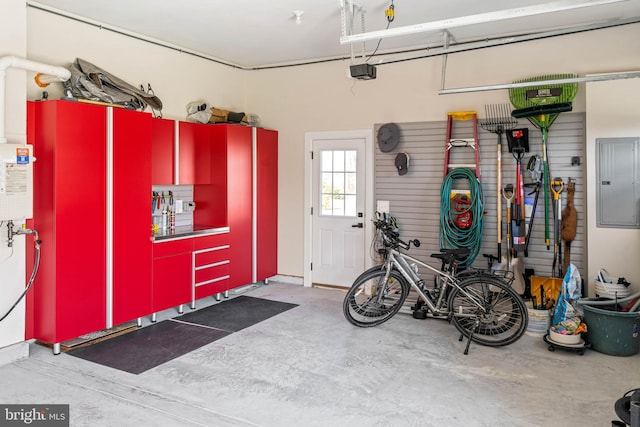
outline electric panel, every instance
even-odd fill
[[[628,138],[596,138],[597,165],[596,176],[597,181],[596,192],[596,218],[598,227],[625,228],[640,228],[640,138],[626,137]]]
[[[35,160],[33,156],[33,147],[29,145],[6,143],[0,143],[0,221],[15,219],[30,218],[33,216],[33,161]]]

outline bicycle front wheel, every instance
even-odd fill
[[[343,313],[349,322],[360,327],[371,327],[376,326],[386,321],[398,312],[402,306],[409,292],[409,285],[398,271],[393,269],[385,281],[386,269],[376,269],[364,273],[357,279],[347,293],[343,302]]]
[[[525,332],[528,322],[528,312],[521,297],[507,284],[498,278],[487,275],[480,275],[462,280],[459,284],[459,288],[452,288],[448,300],[448,306],[451,312],[454,325],[464,336],[469,337],[473,331],[472,340],[480,344],[488,346],[502,346],[510,344],[518,340]]]

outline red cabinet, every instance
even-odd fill
[[[112,269],[113,284],[112,288],[113,326],[151,313],[151,277],[152,259],[151,216],[149,198],[151,191],[151,164],[148,157],[151,152],[152,119],[150,114],[129,110],[114,108],[112,125],[113,181],[112,233],[113,237]]]
[[[253,232],[252,217],[253,198],[252,193],[252,164],[253,160],[252,133],[252,128],[238,125],[213,125],[212,130],[212,146],[215,152],[226,151],[227,223],[229,230],[230,246],[229,255],[232,262],[229,268],[229,289],[252,283],[252,236]]]
[[[156,312],[183,304],[187,303],[192,300],[192,238],[184,239],[166,242],[158,242],[153,245],[153,277],[152,310]]]
[[[46,342],[57,343],[94,331],[104,329],[107,321],[106,304],[106,273],[107,153],[106,146],[107,124],[107,110],[103,107],[63,101],[34,102],[34,108],[28,109],[29,129],[33,131],[34,153],[38,160],[34,164],[34,227],[39,231],[42,242],[40,268],[33,287],[33,303],[28,309],[33,319],[33,337]]]
[[[197,206],[194,216],[194,221],[197,225],[210,226],[229,225],[230,248],[229,255],[232,261],[229,271],[229,288],[241,286],[271,277],[277,274],[277,221],[278,211],[277,204],[278,182],[278,131],[228,124],[211,126],[211,169],[210,174],[212,185],[194,185],[194,196]]]
[[[278,206],[278,131],[256,128],[255,137],[255,160],[254,171],[256,175],[255,186],[256,208],[254,212],[256,221],[256,249],[255,253],[256,275],[255,281],[265,280],[277,274]]]
[[[210,125],[186,122],[179,122],[179,147],[178,151],[179,163],[179,184],[211,184],[210,172],[211,166],[211,158]]]
[[[151,263],[152,251],[149,197],[151,190],[151,149],[152,127],[150,114],[135,111],[64,101],[39,101],[29,110],[29,130],[33,132],[34,154],[38,160],[34,167],[34,227],[39,230],[43,242],[41,266],[34,285],[34,297],[27,316],[33,318],[33,337],[54,344],[151,313]]]
[[[152,118],[152,166],[152,177],[151,181],[153,185],[170,185],[174,184],[175,176],[175,145],[174,141],[175,131],[175,121],[161,118]]]

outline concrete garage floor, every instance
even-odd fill
[[[488,348],[472,343],[470,353],[466,357],[454,326],[440,319],[415,320],[405,311],[379,327],[363,329],[352,326],[342,316],[343,291],[273,283],[247,290],[244,295],[295,303],[299,306],[136,376],[64,354],[54,356],[49,349],[31,343],[31,357],[0,367],[0,402],[7,404],[70,404],[71,426],[436,426],[609,426],[615,417],[614,402],[630,389],[640,387],[640,356],[614,357],[587,350],[584,356],[558,350],[550,352],[542,339],[526,336],[506,348]],[[160,318],[176,314],[173,310],[161,313]]]

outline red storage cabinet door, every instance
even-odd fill
[[[157,118],[152,118],[152,185],[172,185],[174,182],[175,160],[174,129],[175,122],[172,120]]]
[[[252,279],[252,168],[253,161],[252,131],[250,127],[235,125],[216,125],[213,129],[220,130],[227,143],[227,185],[228,191],[227,214],[230,242],[230,250],[229,287],[233,288],[251,283]]]
[[[196,123],[180,122],[179,125],[179,184],[183,185],[188,184],[211,184],[211,179],[210,174],[211,158],[210,135],[210,125]]]
[[[34,154],[38,160],[34,164],[34,226],[39,232],[42,242],[42,255],[39,271],[33,286],[34,298],[34,338],[51,343],[61,342],[106,327],[106,211],[106,111],[105,107],[62,101],[42,101],[36,103],[33,130],[35,134]],[[79,230],[89,230],[88,236],[79,237]]]
[[[179,184],[183,185],[195,183],[195,174],[194,163],[196,146],[195,139],[195,124],[186,122],[179,122],[179,143],[178,147],[179,167]]]
[[[181,254],[153,259],[153,313],[182,304],[188,303],[191,299],[192,289],[191,283],[192,259],[190,251]]]
[[[256,163],[257,183],[256,193],[257,209],[256,228],[257,280],[263,280],[277,274],[278,202],[278,132],[259,128],[255,130],[257,135],[256,152]]]
[[[151,165],[148,160],[151,152],[151,114],[115,108],[113,112],[113,283],[112,291],[113,323],[115,325],[152,313],[152,254],[150,197],[151,193]]]
[[[193,214],[194,224],[210,228],[214,228],[227,226],[227,186],[226,141],[222,138],[217,137],[218,133],[215,129],[217,125],[213,126],[209,125],[207,129],[207,138],[209,145],[207,149],[210,154],[208,168],[209,184],[198,185],[194,185],[194,200],[197,204],[197,208]]]

